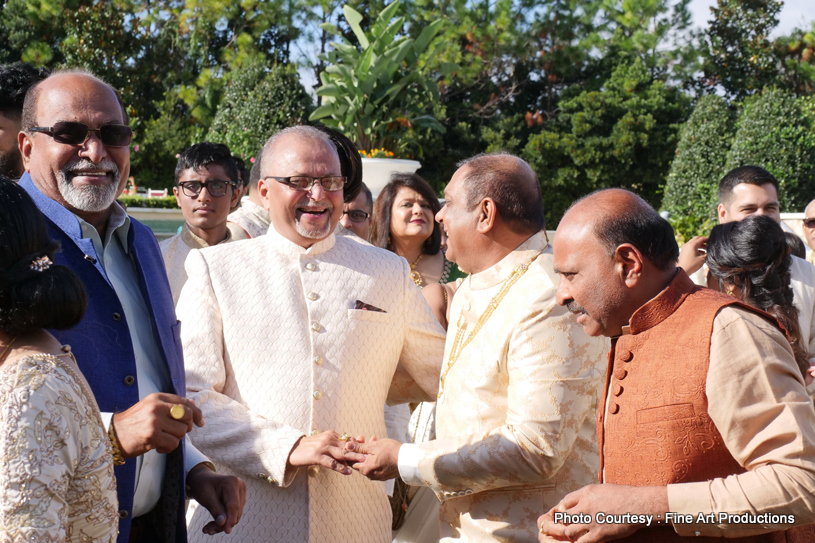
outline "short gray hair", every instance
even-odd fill
[[[275,145],[281,138],[292,135],[297,137],[319,141],[329,148],[333,149],[337,152],[335,143],[328,134],[312,126],[306,125],[296,125],[279,131],[270,137],[264,145],[261,151],[260,158],[261,162],[265,163],[264,157],[266,157],[272,152]]]

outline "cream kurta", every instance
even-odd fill
[[[410,277],[407,262],[393,253],[332,234],[307,250],[294,244],[272,230],[257,239],[191,252],[187,260],[188,280],[178,304],[187,374],[187,393],[202,409],[207,424],[189,434],[193,443],[215,463],[219,472],[236,474],[247,481],[247,499],[242,519],[230,535],[210,537],[201,534],[201,528],[212,517],[193,503],[189,515],[190,541],[284,542],[289,543],[343,541],[382,543],[390,541],[391,514],[383,483],[370,481],[356,472],[347,477],[324,469],[312,476],[307,469],[286,471],[287,458],[294,444],[304,434],[329,430],[354,434],[385,436],[384,402],[433,398],[437,390],[445,334]],[[354,310],[356,299],[387,312]]]
[[[559,502],[563,495],[598,481],[599,460],[595,432],[596,409],[607,361],[608,339],[588,337],[569,311],[555,302],[556,276],[553,271],[551,250],[541,231],[493,267],[464,280],[453,299],[444,368],[450,363],[450,354],[458,323],[466,323],[467,336],[515,268],[543,251],[508,292],[479,333],[469,343],[447,373],[436,413],[436,440],[401,448],[399,458],[400,474],[410,484],[428,485],[442,502],[440,510],[442,540],[526,542],[537,540],[536,518]]]
[[[206,241],[194,234],[185,223],[180,233],[160,242],[159,246],[165,266],[173,298],[173,304],[177,304],[182,289],[187,279],[187,275],[184,263],[191,249],[201,249],[209,246]],[[226,243],[232,240],[231,233],[227,230],[226,238],[220,243]]]
[[[270,219],[269,212],[262,207],[248,199],[243,201],[240,207],[229,215],[227,221],[240,228],[244,231],[249,238],[255,238],[266,234],[270,226]],[[241,236],[240,239],[247,239],[247,236]],[[234,229],[230,225],[230,230],[234,233]]]

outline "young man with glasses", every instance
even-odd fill
[[[228,242],[232,239],[227,224],[227,217],[239,198],[237,165],[226,145],[207,142],[192,145],[180,155],[175,172],[176,185],[173,191],[185,220],[181,232],[159,244],[166,268],[173,298],[173,304],[177,302],[182,288],[187,279],[184,263],[190,251]]]
[[[177,304],[187,372],[188,395],[202,410],[208,423],[190,437],[214,462],[219,473],[247,475],[247,510],[229,540],[296,543],[347,541],[391,543],[391,510],[383,485],[352,474],[349,466],[363,457],[347,450],[351,436],[386,434],[383,404],[436,398],[445,335],[411,278],[407,262],[393,253],[335,233],[345,202],[354,201],[362,183],[358,152],[343,135],[324,128],[297,126],[276,133],[264,147],[258,193],[273,222],[266,236],[189,253],[187,264],[188,279]],[[196,534],[207,520],[205,511],[193,505],[189,514],[190,543],[210,542],[206,536]]]
[[[363,182],[359,194],[350,202],[344,204],[342,216],[340,220],[340,224],[344,229],[353,233],[362,239],[368,241],[370,227],[373,208],[373,200],[372,193]]]

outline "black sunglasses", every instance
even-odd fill
[[[206,182],[192,181],[178,183],[185,195],[192,198],[196,198],[205,187],[210,196],[215,197],[219,197],[225,195],[229,186],[233,187],[236,185],[232,181],[216,180],[211,180]]]
[[[815,228],[815,218],[807,218],[803,219],[803,225],[810,229]]]
[[[95,132],[105,147],[124,147],[130,144],[132,136],[132,131],[129,126],[118,124],[106,124],[96,129],[91,128],[81,122],[61,121],[56,123],[51,127],[33,127],[29,131],[43,133],[52,137],[57,142],[69,145],[83,145],[87,140],[91,132]]]
[[[348,215],[349,219],[353,222],[364,222],[371,214],[363,211],[357,210],[348,210],[343,212],[343,215]]]
[[[346,182],[347,178],[343,176],[330,176],[318,178],[307,176],[277,177],[271,176],[263,179],[273,179],[278,182],[284,184],[297,191],[306,192],[312,189],[315,182],[319,182],[325,192],[332,192],[342,190]]]

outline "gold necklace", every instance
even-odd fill
[[[414,262],[410,264],[410,276],[416,285],[420,288],[422,287],[424,282],[421,274],[416,268],[417,265],[424,253],[420,253],[420,254]]]
[[[2,361],[11,347],[14,342],[17,338],[17,336],[15,336],[8,344],[5,348],[0,355],[0,361]]]
[[[525,273],[529,267],[538,257],[542,253],[538,253],[528,261],[515,268],[505,282],[501,289],[490,301],[485,311],[479,318],[475,326],[465,340],[463,335],[466,331],[466,322],[462,324],[463,313],[459,316],[456,333],[447,364],[440,378],[440,382],[439,391],[437,399],[440,399],[443,393],[445,378],[453,366],[457,361],[461,353],[464,349],[473,339],[492,315],[511,288]]]

